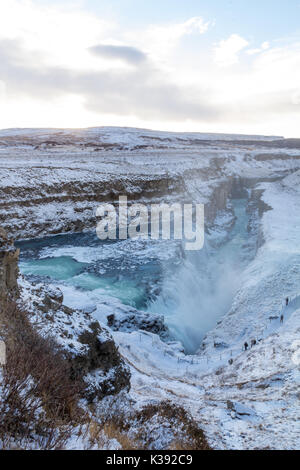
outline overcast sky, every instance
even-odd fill
[[[161,130],[266,134],[300,137],[300,0],[170,0],[0,0],[0,128],[17,127],[80,127],[109,125],[143,127]]]

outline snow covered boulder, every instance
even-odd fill
[[[154,314],[154,313],[140,311],[130,307],[126,308],[119,308],[115,310],[115,312],[107,317],[107,323],[110,328],[114,331],[130,332],[134,331],[141,330],[147,331],[162,336],[167,336],[168,330],[164,323],[164,319],[163,315]]]
[[[227,403],[227,409],[229,410],[230,414],[233,419],[247,419],[254,420],[258,419],[258,417],[255,411],[251,408],[239,403],[228,400]]]

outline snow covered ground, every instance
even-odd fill
[[[228,449],[299,449],[300,441],[300,281],[299,231],[300,171],[275,184],[268,183],[263,198],[272,209],[263,215],[263,230],[266,243],[259,250],[256,257],[243,274],[242,285],[234,299],[231,310],[226,314],[219,325],[208,334],[205,340],[205,349],[196,356],[185,356],[173,347],[164,345],[157,337],[136,333],[129,335],[115,334],[123,355],[131,366],[133,377],[132,395],[139,401],[169,398],[187,406],[204,427],[214,447]],[[244,342],[250,343],[251,339],[256,339],[257,345],[247,351],[242,351]],[[287,308],[283,301],[287,295],[291,300]],[[283,324],[279,323],[282,312],[284,316]],[[217,341],[219,348],[213,346]],[[233,364],[227,363],[232,358]]]
[[[228,252],[220,250],[226,241],[233,222],[231,198],[247,198],[249,217],[243,238],[230,248],[232,253],[238,248],[246,259],[245,263],[237,260],[239,271],[219,270],[221,280],[209,301],[221,305],[226,284],[233,282],[234,271],[238,278],[235,287],[201,339],[197,353],[186,355],[180,342],[164,338],[145,330],[111,331],[132,373],[130,398],[134,399],[136,408],[168,399],[189,410],[205,432],[211,445],[218,449],[300,449],[300,373],[299,369],[300,329],[300,157],[299,142],[276,138],[220,135],[159,133],[152,131],[112,128],[83,130],[9,130],[0,132],[0,215],[6,226],[12,225],[18,238],[31,238],[36,231],[41,235],[63,232],[83,231],[77,220],[94,223],[93,211],[103,196],[113,199],[122,191],[128,191],[131,197],[140,200],[184,200],[189,197],[207,204],[207,236],[217,253],[214,263],[225,263]],[[81,290],[65,282],[60,287],[64,294],[64,303],[72,308],[88,309],[95,318],[106,326],[107,316],[114,313],[138,315],[138,311],[110,293]],[[67,256],[80,263],[104,263],[113,255],[109,246],[102,249],[86,247],[70,247],[59,249],[46,247],[42,252],[41,259],[55,258]],[[172,246],[160,247],[146,246],[147,257],[160,252],[162,264],[175,255]],[[162,302],[155,302],[156,314],[165,314],[160,308]],[[247,351],[243,350],[244,343],[251,344],[252,339],[257,343]],[[181,301],[190,308],[196,307],[184,297]],[[207,302],[199,303],[199,310],[207,309]],[[284,305],[286,296],[292,299],[288,307]],[[143,251],[137,243],[134,249]],[[209,273],[215,270],[212,262]]]

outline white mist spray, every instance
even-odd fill
[[[165,321],[174,337],[182,342],[187,353],[193,353],[198,349],[205,334],[214,327],[217,321],[229,310],[234,294],[238,288],[241,271],[244,266],[243,247],[248,236],[247,229],[248,220],[245,209],[245,201],[238,200],[234,202],[234,207],[237,218],[230,240],[217,250],[212,250],[207,241],[202,251],[194,252],[186,252],[185,260],[176,273],[165,278],[161,295],[151,305],[149,310],[164,314]]]

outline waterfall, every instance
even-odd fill
[[[198,349],[205,334],[214,327],[217,322],[230,308],[234,295],[238,288],[240,276],[247,260],[247,248],[248,234],[247,230],[248,220],[246,209],[246,200],[234,200],[233,204],[236,220],[228,241],[217,249],[213,249],[207,236],[203,250],[196,252],[187,252],[183,262],[176,272],[166,274],[160,296],[149,306],[149,310],[163,314],[167,325],[175,338],[182,342],[187,353],[193,353]]]

